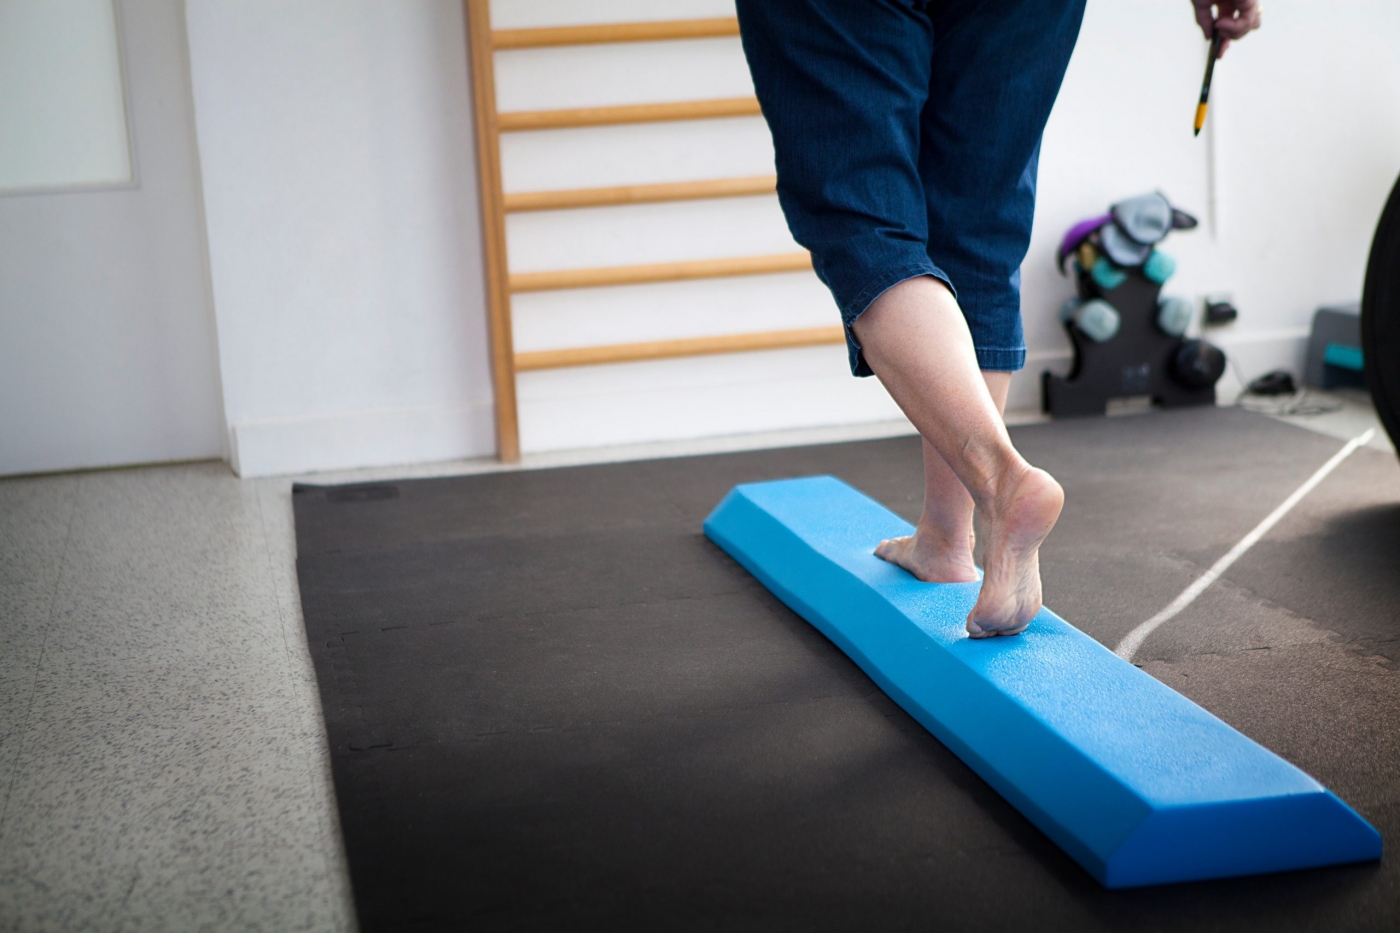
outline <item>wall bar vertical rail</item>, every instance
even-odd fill
[[[488,304],[490,353],[495,404],[495,422],[498,458],[506,462],[517,462],[520,457],[518,412],[509,287],[499,141],[500,132],[496,101],[492,32],[490,23],[489,0],[464,0],[464,6],[474,102],[476,146]]]

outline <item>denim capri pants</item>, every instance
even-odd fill
[[[851,326],[877,296],[900,281],[925,274],[940,279],[954,292],[970,329],[981,369],[1013,372],[1025,366],[1025,348],[1020,315],[1020,266],[1028,247],[1033,218],[1039,143],[1081,25],[1084,0],[737,0],[742,40],[760,103],[774,139],[779,199],[794,238],[812,253],[815,271],[833,294],[844,322],[852,372],[871,376]]]

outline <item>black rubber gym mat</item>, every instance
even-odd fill
[[[702,518],[736,482],[832,472],[914,520],[922,490],[916,437],[714,456],[337,487],[297,486],[294,498],[303,609],[328,729],[338,804],[362,930],[560,929],[1393,930],[1400,921],[1400,876],[1391,863],[1126,892],[1106,892],[880,692],[852,663],[701,535]],[[1325,781],[1391,839],[1400,822],[1400,470],[1390,455],[1360,450],[1198,603],[1148,641],[1137,660],[1148,670]],[[1016,428],[1017,446],[1066,485],[1068,508],[1043,553],[1047,603],[1108,645],[1164,606],[1337,450],[1340,442],[1237,410],[1204,409]]]

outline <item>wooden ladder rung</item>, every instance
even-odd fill
[[[509,288],[512,293],[648,283],[803,271],[812,269],[810,253],[794,253],[610,267],[598,267],[568,270],[516,273],[509,275]]]
[[[576,208],[771,194],[776,190],[776,175],[759,176],[667,183],[512,193],[504,194],[504,209],[508,212],[519,212]]]
[[[497,115],[497,126],[502,131],[517,131],[719,118],[762,115],[757,99],[753,97],[734,98],[607,106],[551,110],[502,112]]]
[[[732,36],[739,35],[739,25],[736,17],[664,21],[613,23],[573,26],[493,30],[491,35],[493,47],[498,50],[609,43],[687,39]]]
[[[791,330],[677,339],[673,340],[515,353],[516,372],[706,355],[792,348],[843,343],[845,338],[843,327],[834,326]]]

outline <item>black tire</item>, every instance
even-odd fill
[[[1400,450],[1400,182],[1396,183],[1381,216],[1368,261],[1361,309],[1361,335],[1366,382],[1381,421],[1396,446]]]

